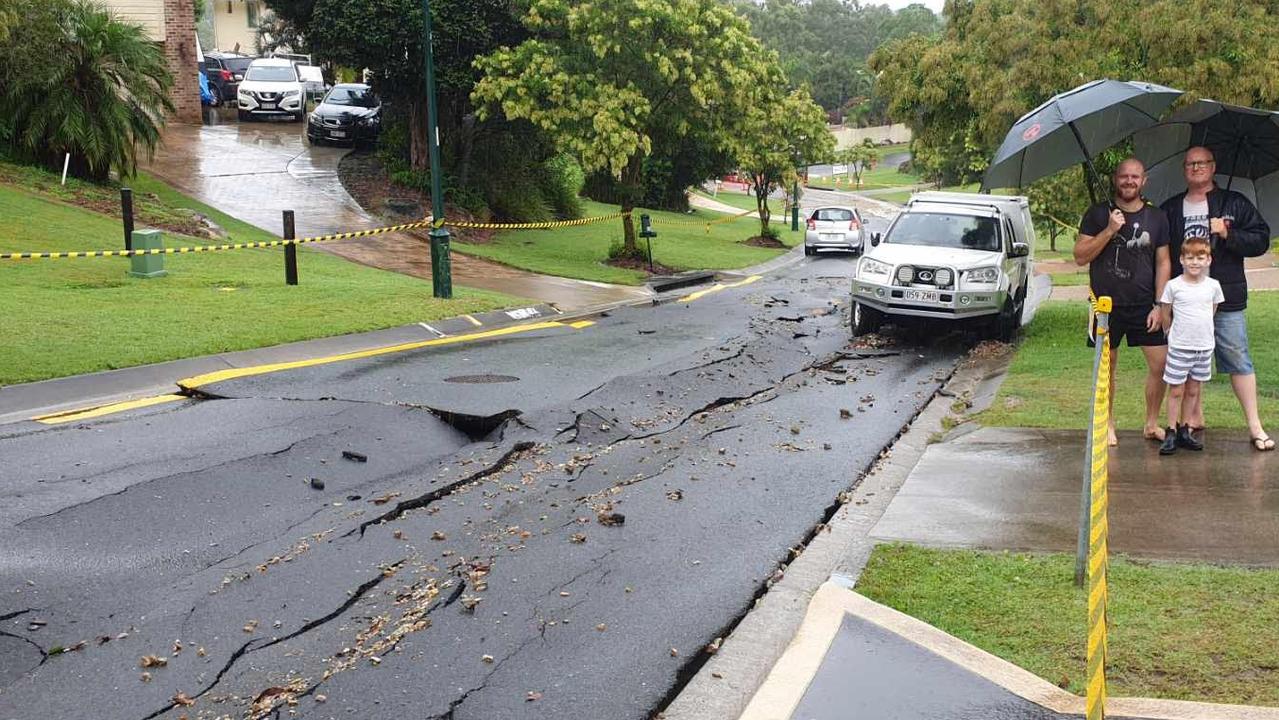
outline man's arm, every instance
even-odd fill
[[[1159,314],[1162,330],[1166,333],[1170,330],[1172,318],[1172,305],[1168,303],[1161,303],[1155,311]]]
[[[1111,211],[1109,218],[1109,224],[1096,235],[1091,236],[1083,233],[1079,233],[1073,251],[1075,262],[1080,266],[1088,265],[1103,251],[1123,225],[1125,221],[1122,211],[1116,209]]]
[[[1221,223],[1222,227],[1217,227],[1220,221],[1215,218],[1210,221],[1214,231],[1225,239],[1227,248],[1243,257],[1255,257],[1263,255],[1270,249],[1270,229],[1261,214],[1250,201],[1243,197],[1233,197],[1232,209],[1236,211],[1234,220],[1228,224]]]
[[[1148,331],[1153,332],[1160,327],[1160,300],[1164,295],[1164,289],[1171,276],[1171,260],[1169,248],[1166,244],[1155,248],[1155,306],[1148,315],[1147,322]],[[1166,333],[1168,327],[1165,320],[1164,330]],[[1171,310],[1169,306],[1169,316]]]

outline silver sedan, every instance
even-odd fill
[[[805,239],[805,254],[810,256],[822,251],[835,251],[862,252],[864,240],[864,227],[861,216],[855,208],[843,206],[827,206],[814,209],[808,218]]]

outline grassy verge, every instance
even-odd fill
[[[129,260],[113,258],[0,262],[0,312],[5,318],[5,342],[0,354],[0,385],[25,382],[380,328],[506,306],[518,300],[498,294],[460,289],[452,302],[433,299],[430,282],[364,267],[306,248],[299,254],[300,286],[284,285],[282,248],[166,256],[167,278],[144,280],[127,277]],[[0,181],[0,251],[42,252],[118,248],[122,243],[119,220],[87,209],[79,199],[41,193],[41,183]],[[141,177],[130,184],[149,209],[144,217],[184,217],[179,208],[196,208],[222,225],[236,242],[273,239],[266,233],[201,205],[152,178]],[[166,233],[166,245],[203,245],[211,241]]]
[[[1110,564],[1109,694],[1229,703],[1279,705],[1279,572],[1191,565],[1147,564],[1115,559]],[[1073,557],[1064,555],[1043,556],[928,549],[899,545],[877,547],[856,586],[859,593],[922,620],[1078,694],[1084,691],[1085,668],[1086,594],[1073,586]]]
[[[647,275],[641,271],[607,265],[610,245],[622,243],[622,223],[620,219],[595,224],[547,230],[510,231],[499,233],[486,243],[453,243],[456,250],[531,271],[588,280],[633,285],[642,283]],[[650,215],[657,235],[652,244],[655,262],[674,269],[733,269],[745,267],[771,259],[784,250],[747,245],[741,242],[760,233],[759,219],[747,217],[711,226],[709,234],[703,225],[689,225],[685,223],[724,219],[723,213],[701,210],[688,214],[636,209]],[[617,213],[617,207],[590,201],[582,201],[586,216],[600,216]],[[792,232],[777,219],[773,224],[788,247],[802,242],[803,232]]]
[[[984,425],[1056,428],[1086,428],[1094,353],[1083,345],[1088,306],[1083,302],[1049,301],[1039,309],[1034,321],[1029,326],[993,406],[978,417]],[[1254,292],[1250,297],[1247,313],[1253,360],[1256,366],[1262,419],[1279,416],[1279,346],[1266,340],[1279,334],[1279,292]],[[1125,345],[1119,351],[1115,415],[1120,428],[1139,429],[1144,421],[1144,396],[1145,363],[1140,350]],[[1231,389],[1228,376],[1218,376],[1204,387],[1205,420],[1210,428],[1246,428],[1239,405]]]
[[[699,195],[739,209],[743,211],[753,211],[757,209],[756,199],[753,194],[721,189],[716,196],[700,190],[693,191]],[[768,205],[774,219],[779,219],[783,208],[783,204],[781,198],[769,198]]]

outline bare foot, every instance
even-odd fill
[[[1115,447],[1119,444],[1114,426],[1113,425],[1108,428],[1107,439],[1108,445],[1111,447]]]
[[[1143,432],[1145,438],[1152,441],[1161,442],[1165,439],[1165,429],[1160,427],[1147,425]]]

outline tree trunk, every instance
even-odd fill
[[[409,109],[410,159],[412,169],[418,171],[430,171],[428,130],[429,122],[427,109],[424,97],[415,94],[410,102]]]
[[[623,252],[624,257],[640,258],[641,254],[637,245],[634,218],[632,214],[636,202],[642,195],[642,160],[639,155],[633,155],[621,175],[621,211],[625,214],[623,218],[624,239]]]
[[[754,179],[755,194],[757,202],[757,210],[761,224],[761,237],[768,237],[769,225],[771,214],[767,201],[770,187],[772,183],[766,178],[756,175]]]

